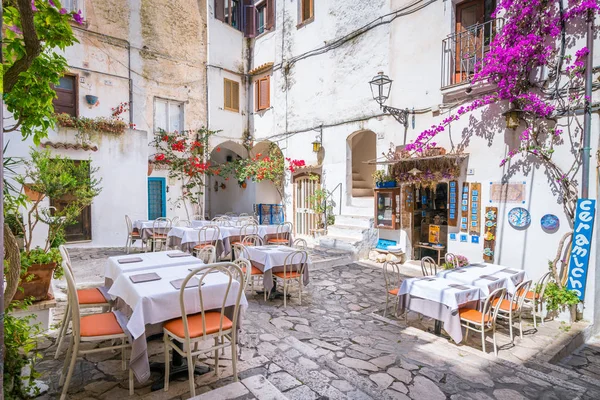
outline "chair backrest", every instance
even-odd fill
[[[276,238],[278,239],[282,239],[289,238],[292,236],[294,228],[293,229],[293,224],[290,222],[285,222],[282,224],[277,226],[276,231]]]
[[[236,214],[232,212],[226,212],[225,215],[227,217],[232,217],[236,216]]]
[[[133,232],[133,227],[132,222],[129,216],[127,215],[125,215],[125,219],[127,228],[128,235],[131,235]]]
[[[162,217],[155,219],[153,223],[153,234],[167,234],[170,230],[172,226],[172,220],[169,219],[165,217]]]
[[[515,310],[520,310],[526,297],[527,292],[529,291],[532,284],[532,280],[528,280],[522,282],[517,286],[514,294],[511,299],[511,306],[513,306]]]
[[[400,266],[401,264],[396,262],[386,261],[383,266],[383,270],[386,288],[386,291],[390,292],[389,291],[400,288],[401,281]]]
[[[429,257],[423,257],[421,260],[421,266],[422,272],[424,276],[432,276],[437,274],[437,265],[433,258]]]
[[[242,240],[242,244],[245,246],[261,246],[265,243],[264,242],[262,238],[256,234],[246,235]]]
[[[197,258],[202,261],[206,264],[208,264],[216,262],[216,247],[213,245],[208,245],[196,252],[196,258]]]
[[[257,235],[258,233],[258,225],[253,222],[247,221],[243,221],[245,222],[242,226],[240,230],[241,236],[244,237],[248,235]]]
[[[212,225],[207,225],[202,227],[198,229],[198,243],[202,244],[207,243],[216,245],[217,241],[221,238],[219,226],[211,224]]]
[[[307,250],[308,246],[308,245],[305,239],[299,238],[297,239],[295,239],[293,243],[293,247],[302,250]]]
[[[244,258],[237,258],[233,263],[237,265],[242,273],[245,271],[244,278],[243,282],[237,278],[235,279],[243,283],[243,291],[245,291],[247,285],[251,278],[252,267],[251,263],[248,259]]]
[[[287,255],[284,264],[284,280],[293,272],[297,272],[303,275],[304,270],[307,264],[308,256],[306,251],[295,251]]]
[[[243,243],[236,243],[232,245],[232,251],[234,252],[234,256],[236,259],[241,258],[248,258],[249,256],[246,247]]]
[[[181,227],[188,227],[188,228],[192,226],[190,220],[179,220],[178,222],[177,220],[176,226]]]
[[[201,215],[198,214],[194,215],[190,218],[192,222],[193,221],[202,220],[206,219]]]
[[[69,268],[73,268],[70,266],[72,265],[71,263],[70,256],[67,249],[64,245],[60,245],[59,247],[59,251],[64,262],[65,261],[66,261]]]
[[[446,253],[444,257],[445,262],[449,264],[452,264],[453,268],[458,268],[459,266],[457,257],[452,253]]]
[[[62,244],[59,248],[60,253],[62,257],[62,265],[67,283],[67,300],[70,307],[71,313],[72,328],[74,340],[79,341],[80,333],[80,311],[75,280],[70,262],[70,258],[66,249]]]
[[[240,218],[247,217],[250,215],[247,213],[240,213],[239,216]]]
[[[488,316],[490,318],[487,324],[488,326],[492,326],[495,322],[502,302],[506,294],[506,288],[498,288],[491,293],[486,299],[483,306],[482,311],[482,319],[481,324],[485,326],[485,316]]]
[[[213,263],[192,270],[183,281],[181,286],[179,299],[186,341],[189,343],[190,337],[186,306],[185,305],[185,293],[187,284],[191,279],[195,277],[199,280],[198,287],[199,300],[202,323],[203,336],[206,336],[206,321],[204,303],[203,284],[218,275],[211,273],[217,271],[226,276],[226,287],[220,309],[211,307],[211,311],[220,310],[219,330],[217,334],[221,335],[225,332],[236,332],[239,310],[239,306],[245,283],[245,278],[239,266],[233,263],[228,262],[226,263]],[[232,329],[224,330],[223,325],[227,303],[230,291],[234,291],[235,301],[232,322]],[[210,297],[215,296],[211,292]],[[193,313],[196,314],[195,309]]]
[[[539,295],[538,299],[541,301],[544,299],[545,291],[549,282],[550,282],[551,272],[547,272],[540,278],[534,288]]]

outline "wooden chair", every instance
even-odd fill
[[[233,261],[234,263],[240,260],[248,261],[248,265],[245,264],[239,265],[246,277],[246,286],[249,282],[251,290],[251,294],[255,293],[254,285],[256,280],[260,281],[264,279],[264,275],[263,271],[262,271],[251,264],[246,246],[245,244],[241,243],[237,243],[232,246],[232,252],[234,252],[235,261]]]
[[[541,319],[541,324],[544,325],[543,306],[545,298],[545,291],[550,280],[551,275],[550,271],[542,276],[534,287],[534,290],[528,290],[525,296],[524,305],[531,306],[534,323],[534,328],[537,328],[536,316],[538,313]]]
[[[59,383],[62,388],[60,400],[66,400],[69,386],[75,367],[76,361],[79,356],[97,352],[112,351],[120,349],[122,353],[122,369],[126,370],[126,363],[125,350],[131,346],[127,343],[128,337],[119,324],[116,315],[112,312],[93,314],[84,316],[80,316],[80,306],[75,282],[67,257],[62,261],[67,284],[68,310],[72,323],[72,334]],[[107,341],[120,341],[120,344],[100,347],[80,347],[83,343],[104,342]],[[134,391],[133,372],[129,369],[129,395],[133,395]]]
[[[142,252],[145,248],[145,241],[141,237],[141,233],[136,229],[135,231],[133,228],[132,222],[129,216],[125,214],[125,218],[127,229],[127,236],[125,248],[128,255],[132,246],[137,239],[142,241]]]
[[[459,266],[457,257],[452,253],[446,253],[444,257],[444,261],[449,264],[453,264],[453,268],[458,268]]]
[[[293,232],[293,224],[290,222],[286,222],[277,226],[276,233],[276,237],[267,240],[267,244],[271,244],[288,245]]]
[[[433,276],[437,274],[437,265],[433,258],[429,257],[423,257],[421,260],[421,269],[424,277],[425,276]]]
[[[180,305],[182,317],[167,322],[163,325],[165,356],[165,373],[164,390],[168,392],[169,386],[170,350],[176,351],[183,357],[187,357],[190,391],[190,397],[195,397],[194,364],[194,357],[214,351],[215,363],[214,367],[217,377],[219,373],[219,350],[231,346],[233,377],[234,381],[238,382],[237,369],[237,323],[239,312],[239,307],[244,285],[244,276],[238,265],[231,263],[219,263],[200,267],[191,271],[182,283],[180,291]],[[220,308],[211,310],[205,310],[202,286],[206,278],[215,270],[227,276],[227,287]],[[196,276],[199,281],[198,288],[200,312],[188,315],[184,299],[187,283]],[[225,314],[226,301],[230,292],[235,295],[233,318],[229,319]],[[214,338],[214,346],[198,349],[198,343]],[[242,281],[236,282],[236,275]],[[179,348],[178,343],[184,345]]]
[[[394,300],[394,313],[397,314],[398,296],[400,285],[402,281],[400,271],[400,263],[390,262],[389,261],[384,263],[383,268],[384,277],[385,281],[386,297],[386,303],[384,312],[383,316],[386,317],[390,297]]]
[[[465,341],[468,339],[469,330],[481,333],[482,347],[483,352],[485,353],[485,333],[491,330],[493,334],[494,353],[497,357],[496,330],[496,322],[500,306],[505,296],[506,292],[506,288],[499,288],[492,292],[486,299],[481,312],[475,309],[470,309],[464,308],[458,309],[462,327],[466,328]]]
[[[112,305],[112,301],[107,289],[103,287],[99,288],[76,289],[77,299],[79,309],[97,308],[101,307],[106,311],[110,311]],[[56,343],[55,359],[58,359],[64,338],[65,338],[68,328],[71,322],[71,316],[70,303],[68,302],[60,327]],[[64,245],[58,246],[63,262],[63,268],[68,267],[73,277],[73,283],[75,281],[71,265],[70,257],[67,250]]]
[[[153,250],[155,253],[157,250],[159,244],[162,251],[163,249],[166,249],[167,245],[168,232],[170,231],[172,225],[172,221],[164,217],[154,219],[151,239]]]
[[[219,226],[210,224],[202,227],[198,230],[198,242],[193,249],[193,253],[195,254],[204,248],[204,247],[211,246],[215,247],[215,255],[216,253],[216,249],[220,240],[221,235]]]
[[[301,298],[303,282],[303,274],[307,264],[308,256],[305,251],[294,251],[287,256],[285,260],[282,272],[274,272],[273,277],[277,279],[281,279],[283,284],[284,302],[284,309],[287,305],[287,294],[290,284],[297,281],[299,286],[299,303],[301,306]],[[266,302],[267,291],[265,289],[264,293]]]
[[[508,320],[511,342],[514,342],[513,329],[513,321],[518,316],[519,320],[520,338],[523,339],[522,318],[522,308],[525,297],[531,286],[532,282],[533,281],[529,280],[520,283],[516,288],[515,293],[510,299],[503,299],[500,304],[498,315],[499,319]]]
[[[216,253],[216,247],[213,245],[207,245],[198,250],[195,250],[195,252],[194,256],[206,264],[215,263],[217,258]]]
[[[308,245],[306,240],[301,238],[297,238],[299,239],[295,239],[292,246],[293,247],[297,249],[305,251],[308,250]]]

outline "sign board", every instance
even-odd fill
[[[448,226],[457,226],[459,216],[458,212],[459,204],[459,186],[457,180],[453,180],[449,182],[449,188],[448,211]]]
[[[525,204],[526,192],[526,182],[490,182],[490,186],[489,203],[516,203]]]
[[[480,235],[481,230],[480,226],[481,194],[481,183],[471,183],[470,188],[470,207],[469,222],[469,226],[468,230],[470,235]]]
[[[592,237],[595,214],[595,210],[596,200],[588,199],[578,199],[575,215],[574,228],[569,266],[569,270],[567,284],[567,289],[575,291],[578,295],[580,300],[584,300],[587,273],[590,255]]]

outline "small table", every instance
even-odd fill
[[[417,244],[413,246],[413,252],[417,252],[416,251],[417,248],[422,249],[428,249],[432,250],[437,251],[438,256],[437,258],[437,262],[438,266],[440,265],[441,261],[441,252],[445,250],[445,246],[435,246],[428,244],[429,245]],[[421,251],[419,251],[419,260],[421,257]]]
[[[266,245],[264,246],[248,246],[247,248],[248,257],[252,264],[254,266],[264,273],[263,279],[265,290],[270,292],[273,287],[273,271],[278,272],[283,270],[285,261],[289,254],[297,250],[293,247],[280,245]],[[305,286],[309,283],[309,271],[311,264],[310,258],[307,258],[307,262],[304,269],[303,282]]]

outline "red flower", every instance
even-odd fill
[[[164,161],[165,159],[165,155],[163,154],[158,154],[155,156],[155,160],[158,161]]]
[[[180,140],[171,144],[171,146],[172,150],[180,152],[184,152],[185,150],[185,142],[184,140]]]
[[[217,152],[220,152],[221,150],[220,146],[219,148],[218,146],[216,149]]]
[[[167,142],[169,137],[168,135],[164,135],[162,138],[162,141]]]

